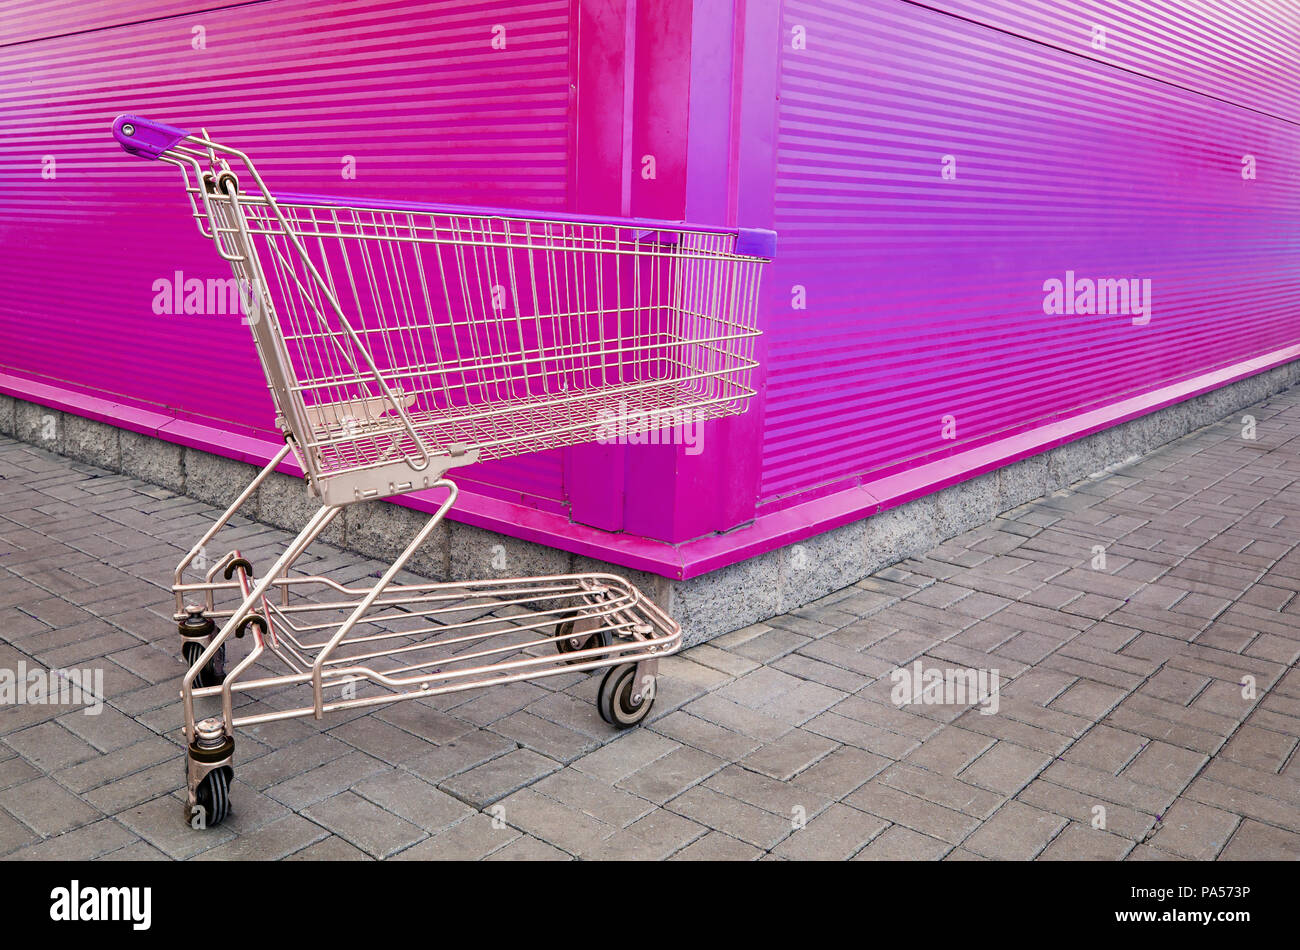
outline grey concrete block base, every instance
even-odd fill
[[[186,450],[181,446],[126,430],[121,430],[119,438],[122,473],[181,493],[185,492],[185,460]]]
[[[573,555],[558,549],[507,538],[497,533],[454,522],[448,522],[448,575],[453,578],[481,578],[488,579],[572,573]]]
[[[690,580],[670,582],[667,599],[661,598],[659,604],[681,625],[690,642],[700,642],[731,629],[743,627],[781,612],[782,561],[791,556],[792,548],[785,548],[731,565]],[[800,579],[801,585],[812,578]],[[611,572],[617,572],[619,568],[611,567]]]
[[[932,539],[940,535],[936,496],[926,496],[897,507],[883,511],[866,520],[867,569],[862,576],[903,559],[925,551],[932,545]]]
[[[384,561],[394,561],[428,520],[429,515],[403,506],[380,502],[349,505],[344,510],[340,519],[344,522],[344,546]],[[445,522],[439,525],[407,562],[407,567],[414,572],[440,580],[448,579],[447,570],[448,526]]]
[[[184,473],[184,494],[224,508],[233,502],[258,473],[258,469],[249,464],[200,451],[186,450],[183,461]],[[251,498],[242,512],[255,520],[259,512],[259,498]]]
[[[257,520],[287,530],[300,531],[319,507],[319,502],[309,491],[304,479],[273,472],[260,488],[257,497]],[[345,536],[346,511],[328,526],[319,538],[326,543],[343,547]]]
[[[15,436],[15,407],[18,400],[10,396],[0,394],[0,435],[11,437]]]
[[[79,461],[118,471],[122,468],[120,441],[121,430],[113,426],[67,413],[61,415],[64,429],[64,454]]]
[[[21,441],[27,442],[60,454],[63,450],[63,413],[37,404],[18,400],[15,405],[14,437]]]
[[[437,579],[512,577],[580,572],[606,572],[627,577],[682,624],[688,643],[694,644],[799,607],[849,585],[879,569],[925,551],[1021,505],[1148,453],[1197,429],[1224,421],[1239,426],[1238,412],[1300,382],[1299,360],[1066,444],[897,507],[696,578],[678,582],[453,522],[441,524],[409,562],[414,572]],[[0,433],[224,507],[249,483],[256,471],[252,466],[0,395]],[[322,541],[382,560],[394,559],[429,516],[402,506],[376,502],[348,507],[327,530]],[[273,474],[241,513],[289,531],[300,528],[317,508],[301,480]]]
[[[1016,507],[1047,494],[1049,490],[1049,476],[1048,461],[1045,456],[1040,455],[1018,461],[996,471],[998,495],[1004,510]]]

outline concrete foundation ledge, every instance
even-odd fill
[[[1242,426],[1236,414],[1300,382],[1300,360],[1268,370],[825,533],[689,580],[671,580],[450,521],[437,530],[410,563],[414,572],[436,579],[488,578],[578,572],[611,572],[628,578],[681,623],[689,646],[826,598],[886,566],[920,554],[1024,504],[1120,467],[1193,431],[1214,424]],[[255,476],[253,466],[0,394],[0,436],[9,436],[88,464],[141,479],[224,508]],[[329,527],[322,541],[382,560],[393,559],[428,515],[384,501],[351,506]],[[277,474],[268,479],[242,511],[247,517],[296,532],[316,508],[299,479]]]

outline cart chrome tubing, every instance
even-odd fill
[[[182,558],[173,576],[175,614],[188,666],[180,688],[187,744],[187,807],[214,825],[229,812],[235,728],[523,681],[603,670],[596,709],[616,729],[635,725],[649,714],[658,660],[681,647],[681,627],[624,578],[602,573],[412,583],[398,576],[456,503],[457,488],[444,474],[455,466],[715,419],[743,412],[752,394],[760,278],[775,246],[772,232],[641,220],[272,193],[246,153],[184,129],[125,114],[114,121],[113,135],[129,154],[178,168],[191,217],[230,267],[286,442]],[[447,496],[374,582],[342,584],[299,563],[345,505],[434,488]],[[207,557],[232,519],[292,453],[320,506],[270,567],[262,570],[233,549]],[[226,654],[243,637],[242,655],[226,670]],[[220,707],[219,715],[199,720],[198,703]],[[258,702],[236,716],[236,694]]]
[[[175,592],[177,613],[175,619],[180,621],[185,615],[184,610],[183,593],[189,590],[203,589],[206,585],[187,585],[183,583],[183,573],[194,561],[235,513],[251,498],[253,494],[290,452],[290,447],[288,443],[283,447],[229,506],[225,512],[194,545],[178,565],[174,574],[173,588]],[[209,615],[214,610],[210,588],[206,597],[206,604]],[[218,565],[213,565],[210,571],[215,572]],[[210,572],[207,580],[211,581],[212,574]]]
[[[312,673],[315,718],[322,719],[322,667],[342,641],[388,586],[410,558],[428,537],[454,503],[458,493],[456,486],[448,480],[441,480],[434,485],[448,490],[447,498],[389,567],[373,587],[356,606],[351,614],[317,656],[313,664]]]
[[[322,507],[315,512],[307,524],[273,566],[269,575],[258,582],[256,586],[246,594],[241,604],[232,614],[184,676],[182,682],[182,690],[187,740],[193,741],[194,707],[194,680],[236,630],[237,626],[250,614],[255,604],[262,599],[273,578],[312,541],[337,513],[337,509]],[[223,712],[228,723],[230,719],[229,688],[223,688]],[[248,659],[226,676],[227,683],[246,668],[249,663]],[[254,659],[262,652],[261,637],[259,633],[255,650],[249,654]]]
[[[300,400],[287,399],[284,370],[290,359],[281,334],[272,332],[265,342],[255,329],[262,323],[262,310],[274,311],[240,201],[237,176],[228,165],[231,157],[241,164],[259,188],[264,205],[279,223],[309,276],[320,288],[325,285],[311,258],[281,212],[251,160],[243,152],[213,142],[204,135],[196,135],[137,116],[122,115],[113,124],[114,135],[127,152],[143,157],[158,159],[181,168],[193,213],[200,219],[200,231],[213,239],[219,254],[232,265],[235,278],[250,289],[249,321],[255,328],[253,335],[281,412],[295,424],[296,431],[307,432]],[[367,348],[360,340],[331,292],[323,297],[330,305],[344,334],[351,338],[355,348],[345,352],[357,381],[361,378],[352,357],[357,354],[367,365],[369,375],[378,385],[386,410],[394,411],[410,437],[404,462],[416,472],[429,467],[428,451],[416,433],[403,406],[381,375]],[[297,273],[292,276],[298,291],[307,292]],[[196,193],[204,208],[201,218],[194,200]],[[200,162],[207,158],[211,170],[205,173]],[[317,309],[316,314],[323,322],[325,315]],[[210,231],[201,227],[206,219]]]
[[[609,609],[600,604],[581,616],[596,622],[589,631],[613,631],[627,639],[611,638],[611,643],[559,654],[554,652],[556,636],[542,629],[540,619],[519,626],[490,617],[439,626],[442,635],[433,641],[389,651],[371,650],[352,656],[333,657],[329,663],[283,675],[243,681],[243,674],[267,649],[261,636],[247,658],[228,674],[221,686],[191,689],[194,698],[220,697],[226,722],[232,727],[290,718],[319,715],[333,711],[478,688],[483,686],[603,668],[615,663],[657,659],[675,652],[681,642],[680,628],[624,581],[612,575],[540,577],[539,593],[549,592],[554,581],[601,581],[623,592]],[[233,694],[311,684],[312,704],[269,714],[233,716]],[[359,682],[385,687],[391,692],[351,699],[324,700],[324,690]],[[438,655],[380,670],[359,661],[383,658],[400,660],[414,651],[438,651]],[[527,593],[527,580],[499,582],[509,593]],[[374,642],[364,636],[337,642],[334,647]],[[450,583],[425,587],[436,594],[439,588],[451,590],[460,585]],[[316,609],[356,608],[347,603],[319,605]],[[303,644],[304,652],[320,649],[320,644]],[[187,715],[187,725],[193,729],[193,715]]]

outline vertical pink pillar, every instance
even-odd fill
[[[578,131],[575,155],[575,189],[579,211],[678,220],[685,217],[688,139],[687,119],[692,81],[692,19],[690,6],[678,0],[619,0],[607,5],[581,0],[578,27]],[[566,452],[565,477],[573,521],[612,531],[624,530],[663,540],[676,540],[669,524],[674,509],[671,492],[680,446],[586,445]]]
[[[575,0],[573,66],[574,136],[571,165],[572,210],[585,214],[628,215],[630,204],[631,121],[637,0]],[[619,445],[590,444],[564,449],[564,482],[572,521],[610,531],[623,530],[625,448]]]
[[[774,168],[771,148],[776,94],[777,0],[695,0],[691,27],[689,71],[690,79],[684,217],[694,221],[758,227],[771,227]],[[634,469],[629,467],[625,527],[633,533],[677,543],[752,522],[759,488],[763,377],[761,365],[753,380],[757,391],[744,415],[704,424],[699,453],[691,454],[686,446],[666,446],[643,450]]]
[[[575,161],[579,210],[716,224],[770,227],[772,218],[773,150],[778,9],[776,0],[735,0],[629,0],[580,15],[578,39],[578,138]],[[581,446],[566,453],[566,479],[573,521],[675,544],[751,522],[759,489],[763,371],[753,380],[758,393],[743,416],[704,424],[698,445]],[[636,25],[624,48],[617,48],[618,28],[630,21]],[[627,191],[617,190],[611,176],[620,168]]]

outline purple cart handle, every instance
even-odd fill
[[[126,152],[144,158],[157,159],[165,152],[190,134],[183,130],[134,115],[125,114],[117,116],[113,124],[113,135]]]
[[[738,234],[734,252],[738,255],[761,258],[770,261],[775,256],[777,233],[773,230],[740,228]]]

